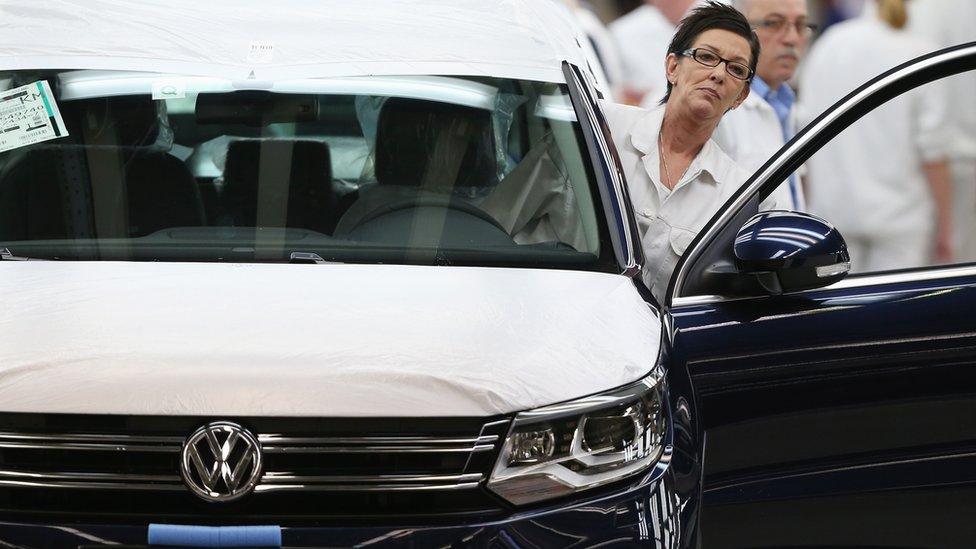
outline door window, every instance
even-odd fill
[[[893,99],[864,116],[832,139],[807,161],[801,172],[808,212],[822,217],[838,228],[849,246],[853,273],[864,273],[976,261],[976,127],[960,113],[960,105],[976,96],[976,72],[971,71],[922,86]],[[799,94],[806,113],[819,114],[852,90],[833,80],[820,81],[827,76],[808,73]]]

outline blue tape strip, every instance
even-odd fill
[[[36,85],[46,110],[48,117],[53,117],[54,115],[47,96],[46,91],[39,80]]]
[[[148,544],[187,547],[281,547],[281,530],[279,526],[239,526],[217,527],[186,525],[150,524],[148,531]]]

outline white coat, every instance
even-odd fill
[[[756,93],[750,93],[746,100],[736,109],[726,113],[713,136],[717,144],[743,169],[751,174],[758,170],[771,156],[783,146],[784,138],[779,118],[771,105]],[[787,179],[773,193],[778,209],[803,210],[802,193],[800,204],[794,204]],[[796,106],[794,105],[787,118],[793,134],[796,126]]]
[[[976,71],[970,71],[946,79],[946,86],[952,108],[952,120],[959,132],[951,152],[951,168],[953,180],[953,244],[954,262],[976,262],[976,100],[973,96],[976,91]],[[909,31],[944,47],[976,41],[976,3],[972,0],[913,0],[909,5]]]
[[[935,228],[934,202],[923,169],[924,162],[945,158],[952,140],[952,133],[947,130],[948,109],[943,87],[938,82],[918,88],[892,100],[868,114],[838,135],[807,162],[809,173],[807,196],[810,211],[827,219],[850,241],[863,241],[865,246],[884,245],[885,249],[900,249],[882,240],[902,242],[900,257],[866,261],[873,254],[868,248],[860,260],[852,255],[852,266],[858,270],[911,267],[927,263]],[[873,10],[868,10],[861,17],[835,25],[827,30],[810,51],[801,74],[802,113],[819,113],[868,80],[899,64],[933,50],[932,45],[905,32],[893,29],[879,19]]]
[[[646,92],[645,101],[657,102],[663,97],[667,84],[665,68],[668,47],[675,31],[675,26],[655,7],[645,4],[609,24],[609,29],[616,42],[624,70],[624,84],[636,90]]]

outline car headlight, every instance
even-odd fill
[[[488,483],[488,488],[511,503],[518,505],[563,496],[618,480],[645,470],[657,462],[665,445],[667,429],[663,372],[658,368],[650,375],[635,383],[610,392],[520,413],[516,417],[508,434]]]

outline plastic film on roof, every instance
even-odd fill
[[[549,0],[365,0],[353,2],[346,0],[280,0],[272,6],[266,2],[166,0],[88,0],[81,2],[50,0],[7,0],[0,5],[0,70],[37,68],[126,70],[209,76],[256,81],[309,77],[394,74],[478,75],[549,81],[564,81],[560,65],[563,60],[585,65],[576,26],[564,8]]]

